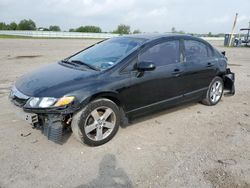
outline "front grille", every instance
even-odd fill
[[[21,107],[25,105],[29,98],[30,97],[22,93],[14,86],[11,90],[10,94],[10,98],[12,102],[16,105]]]

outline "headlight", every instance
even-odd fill
[[[73,103],[74,97],[72,96],[66,96],[68,97],[63,97],[58,100],[54,106],[58,106],[57,107],[66,105],[71,103],[72,101]]]
[[[42,98],[39,104],[39,107],[44,108],[52,106],[57,100],[56,98],[55,98],[46,97]]]
[[[40,108],[57,107],[64,106],[70,104],[76,98],[72,96],[65,96],[61,98],[46,97],[38,98],[39,97],[34,97],[30,98],[26,105],[27,106],[33,108]]]
[[[38,98],[31,98],[28,102],[29,106],[31,107],[35,107],[38,103],[40,99]]]

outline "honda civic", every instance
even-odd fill
[[[91,146],[97,146],[105,143],[112,139],[117,132],[120,125],[126,124],[131,119],[156,111],[188,102],[197,101],[209,106],[216,105],[220,100],[223,94],[233,95],[235,93],[234,80],[235,75],[229,70],[225,53],[220,52],[203,39],[187,35],[167,34],[137,34],[117,37],[102,41],[58,62],[47,65],[23,76],[16,81],[10,92],[10,99],[23,118],[35,127],[40,128],[50,141],[60,142],[65,129],[71,128],[75,137],[81,142]]]

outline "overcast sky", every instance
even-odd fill
[[[18,22],[22,19],[31,19],[35,21],[38,27],[47,27],[50,25],[59,25],[64,30],[77,27],[81,25],[96,25],[101,27],[103,31],[111,31],[115,29],[117,25],[121,23],[130,25],[132,30],[137,29],[147,32],[169,32],[173,26],[178,30],[182,30],[186,32],[207,33],[210,31],[213,33],[230,32],[232,27],[234,16],[237,11],[239,14],[237,29],[243,27],[247,27],[250,20],[250,0],[0,0],[0,22],[4,22],[8,23],[12,21]]]

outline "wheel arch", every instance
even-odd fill
[[[83,101],[81,107],[79,110],[83,108],[89,103],[97,99],[103,98],[108,99],[115,103],[118,107],[120,109],[122,122],[121,123],[122,127],[123,125],[127,125],[128,121],[128,117],[126,116],[125,109],[126,109],[125,104],[124,104],[119,96],[119,93],[111,91],[106,91],[102,92],[99,92],[92,95],[88,97],[88,99]]]
[[[101,98],[105,98],[110,100],[114,102],[118,107],[123,107],[123,105],[120,98],[118,93],[114,92],[106,91],[105,92],[101,92],[97,93],[94,94],[89,97],[89,102],[93,101],[93,100]]]
[[[92,101],[97,99],[104,98],[108,99],[115,103],[118,107],[124,111],[125,111],[125,105],[122,101],[120,97],[118,92],[112,91],[102,91],[100,92],[96,92],[84,97],[85,98],[80,99],[79,97],[78,109],[77,111],[81,110],[82,109]]]
[[[126,125],[128,122],[128,117],[126,115],[125,111],[126,109],[125,104],[124,104],[119,96],[119,94],[115,92],[111,92],[109,91],[107,92],[100,92],[93,95],[91,97],[89,100],[89,102],[90,102],[97,99],[101,98],[105,98],[110,100],[114,102],[118,107],[120,109],[122,122],[121,121],[121,125]]]

